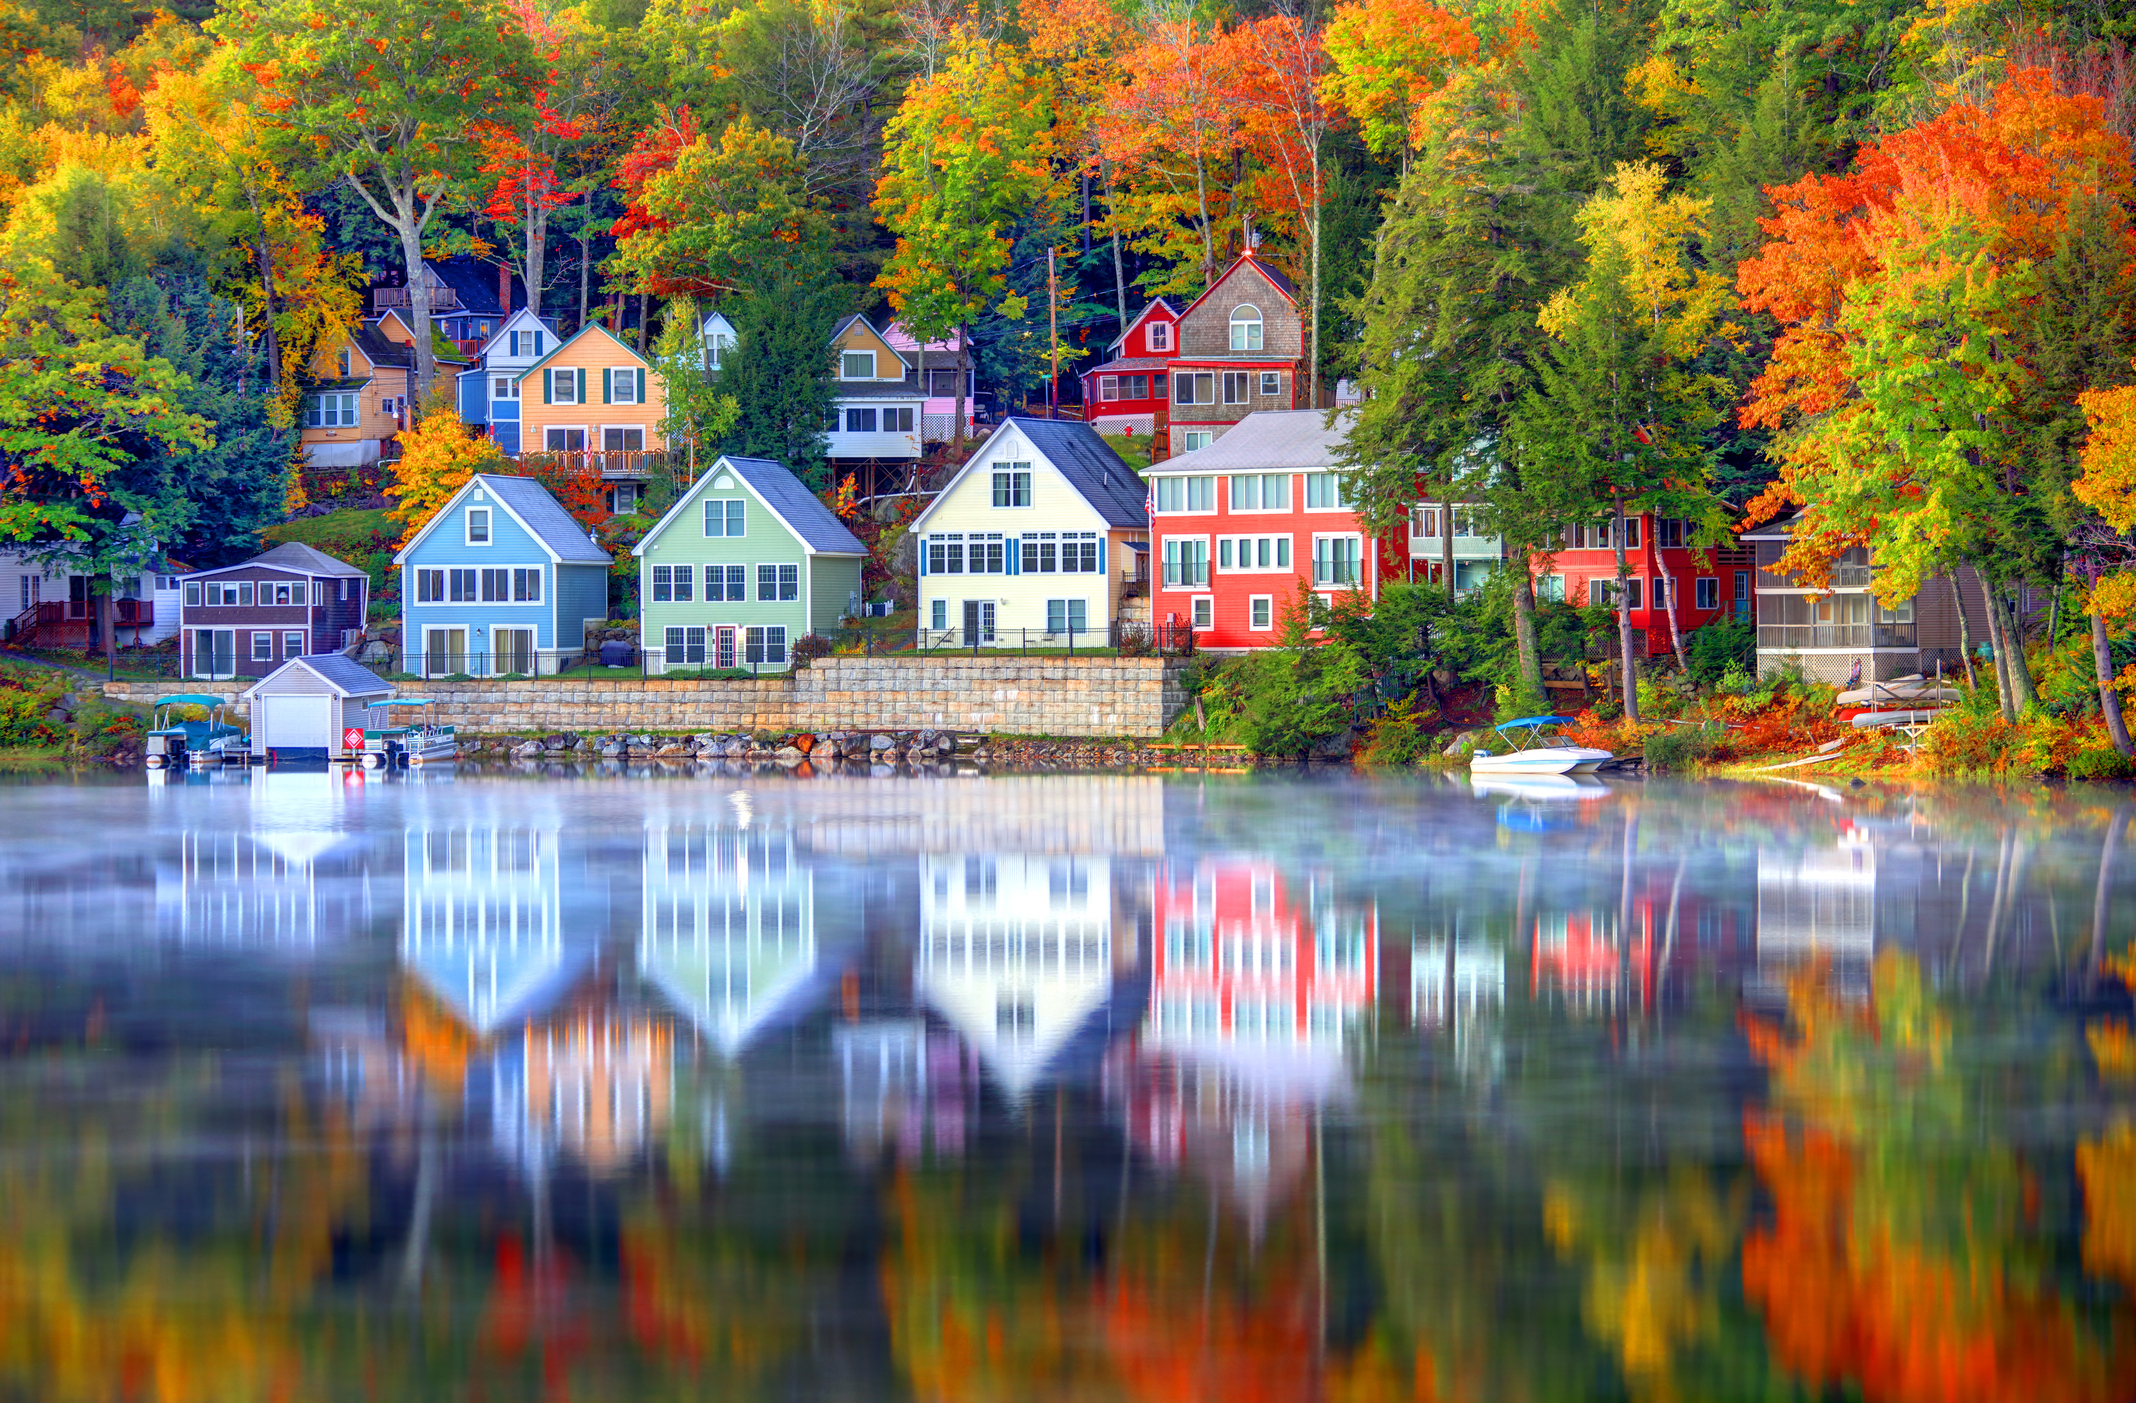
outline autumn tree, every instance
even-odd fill
[[[2124,756],[2136,756],[2136,750],[2124,716],[2110,644],[2110,623],[2125,625],[2136,616],[2136,553],[2128,546],[2127,533],[2136,530],[2136,385],[2088,392],[2080,398],[2089,429],[2083,452],[2084,475],[2074,484],[2074,495],[2094,511],[2107,530],[2080,541],[2084,570],[2090,581],[2089,601],[2093,658],[2102,713],[2113,745]],[[2119,567],[2107,575],[2102,567],[2109,564]]]
[[[1666,192],[1665,173],[1653,162],[1620,165],[1607,190],[1582,207],[1576,219],[1589,261],[1580,282],[1551,296],[1538,321],[1549,334],[1535,387],[1522,406],[1518,425],[1525,461],[1534,472],[1555,471],[1566,494],[1608,504],[1617,565],[1616,606],[1625,716],[1639,720],[1636,680],[1639,647],[1631,625],[1626,521],[1641,511],[1666,506],[1684,515],[1683,507],[1705,498],[1709,461],[1703,435],[1719,421],[1718,399],[1725,386],[1697,366],[1730,300],[1725,283],[1693,262],[1707,206],[1704,201]]]
[[[393,463],[393,482],[388,494],[395,500],[387,516],[404,527],[400,544],[405,545],[475,473],[509,471],[510,465],[493,438],[473,434],[454,411],[449,389],[439,389],[415,426],[400,435],[401,457]]]
[[[1324,84],[1329,97],[1347,112],[1370,150],[1382,154],[1422,151],[1430,143],[1434,130],[1428,116],[1432,101],[1457,66],[1476,61],[1480,52],[1479,38],[1466,17],[1424,0],[1352,0],[1337,5],[1323,41],[1332,70]]]
[[[441,207],[465,195],[481,158],[480,136],[496,126],[516,126],[543,74],[525,30],[489,0],[375,0],[360,6],[333,5],[317,0],[243,0],[213,21],[212,29],[236,43],[262,85],[261,107],[288,137],[288,151],[309,160],[318,176],[343,182],[395,236],[407,280],[419,392],[426,400],[435,375],[430,294],[423,264],[425,242]]]
[[[1057,192],[1046,140],[1051,113],[1045,83],[1013,48],[972,24],[963,26],[937,74],[913,83],[887,129],[884,173],[874,197],[878,216],[897,244],[878,281],[907,331],[923,345],[961,331],[962,357],[969,358],[969,324],[981,311],[999,301],[1012,316],[1021,312],[1021,298],[1003,299],[1011,250],[1010,225],[1053,201]],[[957,377],[954,437],[960,448],[966,433],[966,376]]]
[[[789,274],[823,269],[830,235],[825,211],[807,192],[803,167],[790,140],[761,128],[744,115],[714,139],[701,135],[675,151],[672,162],[648,172],[636,187],[614,264],[640,291],[714,301],[777,270]]]

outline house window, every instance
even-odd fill
[[[474,569],[463,569],[455,568],[447,570],[449,602],[458,603],[478,602],[478,571]]]
[[[479,571],[482,602],[509,602],[511,581],[509,568],[484,568]]]
[[[678,566],[654,566],[652,571],[653,602],[687,602],[693,598],[694,568],[688,565]],[[708,586],[719,567],[707,567]]]
[[[445,572],[441,569],[416,569],[417,603],[439,603],[445,601]]]
[[[705,598],[711,602],[741,602],[747,599],[747,567],[742,565],[705,566]]]
[[[638,371],[634,368],[613,368],[606,371],[609,393],[609,402],[617,404],[634,404],[639,402],[638,389]]]
[[[1208,583],[1209,546],[1206,540],[1183,538],[1171,538],[1164,541],[1162,547],[1163,582],[1166,587],[1193,588],[1206,587]]]
[[[1222,374],[1223,386],[1223,404],[1234,405],[1248,403],[1250,396],[1251,373],[1227,371]]]
[[[1213,598],[1204,594],[1193,599],[1191,607],[1192,627],[1198,630],[1205,630],[1213,627]]]
[[[1341,474],[1330,472],[1306,474],[1306,509],[1346,509],[1351,505],[1346,496]]]
[[[705,631],[700,628],[669,628],[662,638],[669,668],[689,663],[696,663],[702,666],[705,659]]]
[[[1175,402],[1182,405],[1211,404],[1215,403],[1215,372],[1184,372],[1173,375]]]
[[[1100,399],[1106,402],[1116,401],[1120,398],[1119,389],[1120,376],[1108,375],[1099,377]]]
[[[1005,548],[1002,533],[991,533],[983,536],[975,533],[969,538],[968,563],[970,573],[1003,574],[1006,568]]]
[[[513,573],[513,602],[539,602],[542,596],[542,582],[544,571],[539,567],[526,568],[514,568]]]
[[[603,433],[603,451],[616,452],[638,452],[644,449],[644,432],[642,428],[633,427],[629,428],[604,428]]]
[[[1644,607],[1642,600],[1642,592],[1643,580],[1638,577],[1630,577],[1625,582],[1628,598],[1629,608],[1633,611],[1642,611]]]
[[[873,407],[850,407],[845,412],[845,431],[851,433],[873,433],[877,431],[877,410]]]
[[[931,601],[930,626],[933,630],[942,631],[948,629],[947,616],[947,601],[939,598]]]
[[[1220,569],[1245,572],[1289,569],[1291,564],[1291,537],[1273,536],[1222,538],[1219,543],[1218,564]]]
[[[1230,320],[1230,349],[1234,351],[1259,351],[1263,349],[1263,324],[1260,310],[1252,304],[1242,304],[1233,311]]]
[[[1260,376],[1260,394],[1264,397],[1279,397],[1282,392],[1282,378],[1280,372],[1262,372]]]
[[[745,658],[746,662],[782,665],[786,662],[786,630],[784,626],[752,627],[745,630]]]
[[[1361,580],[1361,539],[1355,536],[1316,537],[1313,543],[1313,584],[1357,586]]]
[[[305,427],[319,428],[354,427],[357,422],[357,407],[358,395],[354,393],[330,393],[307,396]]]
[[[911,432],[914,427],[914,410],[910,407],[893,407],[881,408],[881,428],[883,432]]]
[[[263,662],[272,661],[273,655],[274,634],[267,632],[253,632],[251,636],[251,660]]]
[[[1063,573],[1098,573],[1098,545],[1095,532],[1062,532],[1060,544],[1061,569]]]
[[[612,484],[606,489],[604,494],[607,510],[615,514],[628,514],[635,511],[640,497],[639,484],[624,482]]]
[[[1247,511],[1285,509],[1288,505],[1289,476],[1284,474],[1235,474],[1230,479],[1230,506],[1233,511]]]
[[[1160,477],[1156,483],[1157,508],[1159,512],[1209,512],[1215,510],[1215,476]]]
[[[961,532],[928,538],[927,547],[927,572],[934,575],[963,573],[963,545]]]
[[[240,582],[236,587],[236,596],[235,603],[244,607],[251,607],[254,603],[254,586],[252,582]],[[229,587],[225,586],[225,602],[232,602],[229,598]]]
[[[21,576],[22,582],[22,607],[26,609],[39,601],[39,577],[30,575]],[[202,602],[201,585],[199,581],[187,581],[184,587],[184,606],[189,607],[200,607]]]
[[[762,602],[775,601],[790,601],[798,598],[798,564],[764,564],[757,567],[758,600]]]
[[[1171,327],[1169,323],[1161,322],[1152,322],[1147,329],[1147,344],[1151,351],[1168,351],[1171,347]]]
[[[1685,521],[1677,518],[1659,517],[1655,519],[1657,544],[1661,548],[1679,548],[1683,546]]]
[[[573,369],[556,369],[548,373],[551,384],[551,403],[567,405],[579,403],[580,397],[580,372]]]
[[[1007,469],[992,472],[992,505],[997,508],[1014,507],[1029,507],[1031,503],[1031,474],[1026,464],[1010,464]]]
[[[488,507],[468,507],[467,512],[467,543],[472,546],[487,546],[490,542],[490,516]]]
[[[1214,432],[1207,430],[1194,431],[1190,430],[1182,432],[1182,452],[1191,452],[1210,446],[1214,438]]]
[[[546,430],[545,447],[548,452],[582,452],[585,447],[585,430],[577,428],[552,428]]]
[[[1536,578],[1534,582],[1534,591],[1536,599],[1540,602],[1553,602],[1562,603],[1565,599],[1565,583],[1563,575],[1549,575]]]
[[[304,634],[300,632],[284,632],[283,637],[283,656],[285,660],[303,655],[304,649]]]
[[[713,332],[706,337],[707,355],[707,369],[716,370],[721,368],[724,354],[733,347],[733,338],[723,333]]]
[[[841,379],[876,379],[876,353],[872,351],[858,351],[846,350],[841,353]]]
[[[1052,634],[1087,631],[1086,601],[1082,599],[1050,599],[1046,602],[1047,620],[1047,633]]]
[[[1249,627],[1256,631],[1268,631],[1272,626],[1272,596],[1251,596],[1249,600]]]
[[[745,503],[743,499],[707,499],[704,503],[704,533],[706,537],[728,537],[739,538],[745,534]]]
[[[1058,569],[1058,544],[1057,532],[1029,533],[1021,541],[1021,569],[1024,574],[1045,573],[1055,573]]]
[[[1695,580],[1694,600],[1696,609],[1707,612],[1718,608],[1718,589],[1719,581],[1717,577],[1702,577]]]
[[[350,349],[345,346],[338,350],[336,358],[337,371],[341,377],[346,378],[352,374],[352,358]]]
[[[1605,579],[1590,579],[1589,586],[1589,607],[1606,607],[1612,603],[1612,581]]]

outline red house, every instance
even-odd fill
[[[1086,419],[1103,435],[1152,435],[1166,422],[1168,398],[1168,359],[1177,352],[1177,311],[1161,297],[1145,306],[1107,348],[1108,360],[1083,372],[1080,378]]]
[[[1329,601],[1352,588],[1377,599],[1381,582],[1407,567],[1387,542],[1370,541],[1346,499],[1335,458],[1345,427],[1328,428],[1321,410],[1257,411],[1212,445],[1156,464],[1149,472],[1154,573],[1151,618],[1158,624],[1192,628],[1198,647],[1238,650],[1273,646],[1284,609],[1302,581]]]
[[[1644,631],[1648,657],[1672,652],[1665,588],[1676,593],[1677,627],[1686,635],[1703,624],[1728,619],[1752,621],[1751,553],[1736,546],[1699,552],[1688,547],[1690,523],[1648,513],[1626,517],[1626,544],[1630,574],[1627,586],[1634,629]],[[1536,597],[1581,604],[1611,604],[1617,567],[1611,521],[1567,529],[1557,550],[1533,557]]]

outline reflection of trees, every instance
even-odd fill
[[[1753,1167],[1773,1203],[1772,1221],[1748,1234],[1743,1249],[1743,1294],[1762,1315],[1777,1362],[1814,1387],[1855,1387],[1867,1400],[2107,1399],[2135,1363],[2125,1320],[2087,1321],[2055,1279],[2037,1219],[2038,1184],[1999,1126],[1984,1122],[1984,1107],[2005,1096],[1972,1059],[1997,1030],[1968,1024],[1980,1015],[1945,1008],[1910,957],[1886,953],[1876,961],[1868,1010],[1842,1010],[1814,973],[1797,979],[1788,998],[1795,1035],[1754,1025],[1753,1047],[1772,1072],[1771,1112],[1747,1117],[1746,1140]]]

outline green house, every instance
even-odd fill
[[[639,560],[642,644],[656,671],[738,667],[770,672],[790,667],[793,645],[810,633],[826,633],[858,608],[866,548],[792,472],[776,461],[722,455],[634,548]]]

